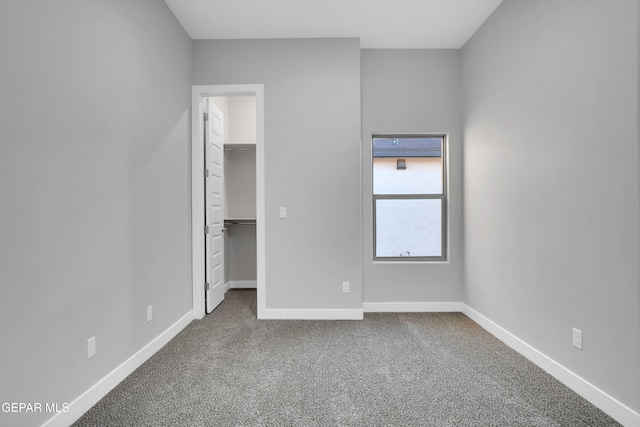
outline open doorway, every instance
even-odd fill
[[[237,288],[257,288],[256,229],[256,97],[250,94],[242,96],[219,96],[208,98],[221,112],[224,118],[223,122],[224,132],[223,142],[224,180],[223,190],[224,200],[224,226],[223,230],[224,264],[224,289]]]
[[[240,204],[233,202],[225,208],[225,219],[230,220],[224,228],[239,227],[239,220],[245,220],[244,226],[253,227],[255,250],[255,280],[233,280],[233,266],[230,261],[225,262],[229,268],[225,282],[228,286],[241,287],[255,286],[257,290],[257,301],[258,319],[265,311],[266,288],[265,269],[265,245],[264,130],[264,97],[263,85],[217,85],[215,86],[192,86],[192,159],[192,238],[193,318],[200,319],[205,315],[206,259],[205,197],[205,124],[204,119],[207,101],[220,100],[223,105],[225,98],[229,109],[229,100],[234,99],[232,108],[236,109],[236,120],[241,118],[237,109],[253,108],[254,114],[255,131],[250,127],[243,130],[254,133],[255,142],[236,133],[227,132],[225,148],[246,154],[252,153],[255,163],[255,194],[252,200],[243,199]],[[226,120],[234,120],[234,110],[228,110]],[[236,237],[246,233],[251,229],[247,228],[242,231],[236,230]],[[249,210],[255,205],[255,216],[251,216]],[[240,248],[243,243],[237,240],[236,249]],[[246,277],[247,271],[241,272],[239,277]],[[239,155],[232,160],[239,160],[243,155]],[[227,126],[230,131],[233,127],[230,123]],[[224,157],[231,158],[231,154]],[[234,243],[228,241],[230,246]],[[235,220],[235,224],[230,223]]]

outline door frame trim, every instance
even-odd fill
[[[265,318],[266,307],[265,220],[265,156],[264,133],[264,84],[242,84],[240,85],[192,85],[191,130],[191,214],[192,244],[192,311],[194,319],[202,319],[205,314],[204,283],[205,256],[204,251],[205,246],[204,223],[204,147],[203,143],[204,133],[203,118],[204,108],[204,98],[215,96],[242,96],[252,95],[256,97],[256,225],[257,257],[257,318]]]

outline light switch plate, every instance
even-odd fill
[[[280,207],[279,210],[279,216],[282,220],[283,219],[287,218],[287,208],[285,207]]]

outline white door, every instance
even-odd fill
[[[205,222],[207,234],[205,240],[206,268],[205,279],[206,283],[205,288],[206,312],[209,313],[224,300],[224,264],[223,231],[224,224],[223,211],[223,162],[223,117],[221,111],[211,102],[207,99],[205,103],[205,166],[207,170],[205,174]]]

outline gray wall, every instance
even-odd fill
[[[256,225],[236,225],[227,225],[227,232],[225,232],[225,283],[231,281],[257,281],[257,275],[256,235]]]
[[[0,217],[0,332],[0,402],[71,402],[191,310],[189,180],[189,117],[191,74],[191,41],[163,1],[148,0],[124,1],[93,1],[3,0],[0,4],[0,56],[3,61],[0,82],[0,198],[3,207]],[[38,425],[54,414],[0,414],[0,425]],[[97,356],[86,361],[86,339],[97,336]],[[146,323],[146,305],[153,305],[154,321]]]
[[[406,50],[362,49],[362,132],[363,192],[362,196],[363,212],[363,252],[364,302],[441,302],[462,300],[463,255],[462,240],[462,128],[460,50]],[[371,159],[371,136],[376,133],[445,133],[449,135],[449,216],[450,222],[449,245],[449,261],[445,263],[409,263],[373,262],[372,178]]]
[[[255,146],[243,149],[226,149],[224,152],[224,168],[225,218],[256,218],[256,153]]]
[[[530,1],[505,0],[463,49],[464,91],[466,303],[504,328],[634,410],[640,412],[639,234],[639,129],[639,3],[634,0],[604,1],[600,0]],[[572,347],[571,339],[573,326],[583,331],[584,351]]]
[[[360,308],[362,299],[361,288],[360,135],[360,52],[358,39],[298,40],[199,40],[194,42],[193,84],[264,84],[265,96],[266,214],[266,304],[268,309]],[[351,294],[342,294],[342,281],[351,281]],[[288,208],[288,218],[283,220],[278,218],[280,205]]]
[[[233,150],[225,150],[224,155],[225,178],[224,183],[224,189],[226,218],[256,218],[256,156],[255,145],[253,149]],[[228,225],[225,235],[225,283],[230,280],[234,281],[257,280],[256,225]],[[233,121],[233,115],[229,118]]]

